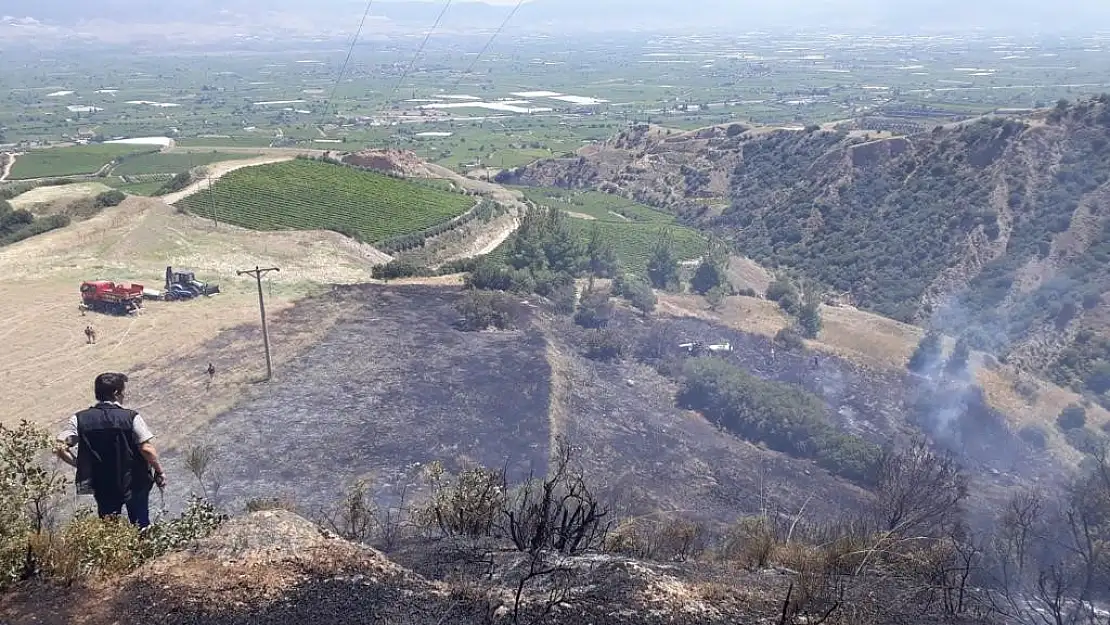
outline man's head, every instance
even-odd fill
[[[122,400],[124,396],[125,385],[128,379],[126,375],[121,373],[102,373],[96,377],[94,386],[96,401],[105,402],[113,401],[118,402]]]

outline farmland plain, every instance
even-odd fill
[[[516,35],[510,27],[479,57],[486,37],[439,31],[417,57],[413,37],[368,36],[357,45],[341,78],[346,43],[338,40],[300,41],[292,46],[259,45],[216,53],[166,49],[135,55],[108,49],[44,58],[14,50],[0,97],[0,134],[18,150],[85,137],[172,136],[180,147],[282,147],[351,150],[367,147],[402,147],[457,171],[518,166],[538,157],[569,155],[587,143],[603,140],[628,123],[646,121],[682,129],[735,121],[784,126],[852,120],[862,130],[917,129],[999,109],[1035,107],[1110,90],[1104,38],[1093,36],[1048,37],[823,35],[580,36],[571,39]]]

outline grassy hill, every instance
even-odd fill
[[[602,144],[584,149],[579,157],[538,163],[513,173],[515,182],[610,190],[680,215],[732,242],[738,251],[768,266],[791,270],[829,292],[848,295],[857,306],[903,321],[940,328],[952,335],[968,335],[975,346],[1039,371],[1062,383],[1100,395],[1110,391],[1110,302],[1102,295],[1110,290],[1110,118],[1110,97],[1066,104],[1027,118],[987,118],[911,136],[875,140],[861,133],[713,127],[678,135],[641,124]]]
[[[644,271],[654,245],[664,228],[672,235],[677,256],[683,260],[698,258],[705,252],[707,242],[705,236],[696,230],[678,224],[674,216],[637,202],[597,191],[573,191],[549,187],[545,188],[520,188],[526,198],[537,205],[565,211],[573,217],[568,222],[585,246],[596,227],[603,237],[612,242],[619,261],[626,267],[640,273]]]
[[[220,179],[210,192],[196,193],[178,204],[194,214],[257,230],[300,230],[319,229],[336,231],[368,242],[378,242],[419,231],[454,218],[474,206],[472,198],[419,183],[323,162],[299,159],[292,161],[237,170]]]

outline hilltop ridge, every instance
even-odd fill
[[[1110,391],[1110,304],[1103,295],[1110,289],[1110,195],[1110,99],[1104,96],[1025,116],[994,116],[903,137],[819,129],[771,130],[736,124],[686,132],[645,125],[636,125],[600,145],[584,147],[575,158],[542,161],[502,175],[503,180],[528,184],[600,189],[634,198],[678,214],[689,223],[720,235],[756,261],[814,281],[822,289],[870,311],[968,338],[978,348],[1042,373],[1059,383],[1098,394]]]

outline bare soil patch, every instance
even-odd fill
[[[156,199],[130,198],[121,205],[82,222],[0,249],[0,333],[10,365],[4,370],[9,383],[1,397],[10,408],[2,418],[5,423],[25,417],[51,427],[91,401],[91,379],[99,372],[113,370],[135,373],[131,403],[145,412],[165,442],[234,402],[241,384],[257,377],[262,370],[257,293],[253,278],[236,276],[235,271],[260,265],[281,267],[282,271],[268,276],[265,286],[268,314],[276,316],[321,283],[354,283],[368,281],[374,253],[333,232],[257,233],[207,222],[191,216],[177,214]],[[220,284],[223,294],[187,302],[148,302],[142,314],[130,318],[78,312],[80,281],[94,279],[133,281],[160,288],[166,265],[197,271],[198,278]],[[271,328],[275,358],[281,363],[299,349],[302,337],[326,329],[329,319],[322,314],[289,336],[279,323]],[[255,331],[215,352],[203,346],[223,331],[245,325]],[[204,368],[211,359],[220,371],[211,394],[204,393]],[[99,334],[97,345],[85,345],[84,325],[92,324]],[[162,378],[159,371],[177,372]]]
[[[42,205],[65,200],[71,200],[94,196],[100,193],[111,190],[107,185],[97,182],[86,182],[63,185],[56,185],[37,187],[19,195],[9,201],[13,208],[35,211],[35,207]]]

